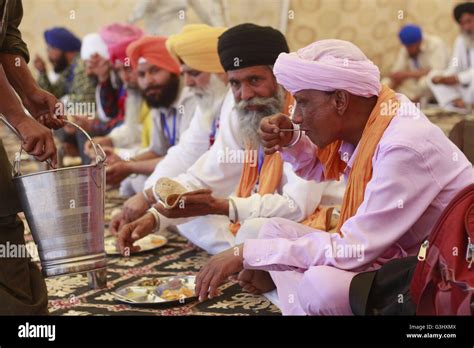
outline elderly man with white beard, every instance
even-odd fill
[[[185,172],[189,168],[208,150],[214,141],[218,122],[218,117],[224,104],[225,96],[229,101],[232,95],[228,93],[227,78],[219,60],[217,52],[217,45],[218,37],[227,29],[223,27],[212,27],[202,24],[186,25],[181,33],[170,36],[166,42],[167,49],[173,57],[181,63],[181,72],[186,86],[197,102],[197,108],[188,128],[182,135],[179,143],[169,149],[166,155],[156,166],[153,172],[146,180],[140,189],[124,203],[123,211],[113,217],[111,225],[111,232],[116,233],[121,225],[139,218],[150,208],[152,195],[143,190],[151,187],[160,177],[173,177]]]
[[[271,217],[283,217],[310,225],[319,224],[322,209],[317,209],[320,203],[327,205],[340,203],[342,199],[343,184],[314,183],[300,178],[293,172],[290,166],[284,164],[279,154],[265,155],[259,141],[258,131],[260,122],[265,116],[288,110],[293,100],[277,83],[271,68],[280,52],[289,52],[285,37],[276,29],[249,24],[242,24],[230,29],[220,36],[218,44],[218,53],[230,83],[234,100],[226,100],[221,111],[219,131],[215,143],[186,173],[178,176],[174,179],[192,193],[184,196],[177,207],[170,209],[165,208],[160,204],[156,204],[142,217],[121,227],[119,232],[118,245],[122,253],[137,250],[133,243],[156,230],[162,230],[170,226],[177,226],[178,231],[194,244],[212,254],[222,251],[249,238],[257,236],[260,226]],[[156,188],[151,188],[145,193],[156,201]]]

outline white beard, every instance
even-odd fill
[[[143,100],[142,94],[138,89],[132,88],[127,88],[127,96],[125,100],[125,119],[133,119],[137,118],[136,115],[139,115],[142,106]]]
[[[201,126],[204,129],[210,129],[211,124],[218,112],[223,100],[228,90],[226,82],[225,84],[215,73],[211,74],[208,86],[204,88],[191,87],[190,89],[194,94],[197,100],[197,103],[202,113],[202,116],[200,120]]]
[[[261,120],[265,117],[281,112],[284,106],[285,90],[279,85],[276,95],[268,98],[255,97],[248,101],[239,101],[235,106],[239,119],[239,130],[245,145],[249,145],[253,149],[257,149],[260,143],[260,138],[258,132]],[[245,110],[245,107],[251,105],[263,105],[266,107],[260,111],[249,111]]]
[[[461,34],[464,40],[466,47],[470,49],[474,49],[474,32],[470,33],[466,32],[462,32],[462,34]]]

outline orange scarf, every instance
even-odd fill
[[[244,161],[243,168],[235,196],[244,198],[250,196],[258,180],[259,180],[259,185],[258,194],[262,195],[269,194],[273,194],[277,189],[280,184],[283,173],[283,161],[279,153],[277,152],[271,155],[265,155],[261,169],[260,176],[258,170],[258,165],[252,164],[251,161]],[[284,109],[281,111],[286,114],[290,114],[290,109],[294,102],[294,99],[288,91],[285,95]],[[235,236],[240,227],[240,222],[230,224],[230,230]],[[247,154],[257,150],[253,149],[247,144],[245,149]]]
[[[383,86],[375,106],[370,114],[358,145],[358,151],[352,168],[349,174],[347,185],[343,199],[340,218],[336,227],[336,231],[340,233],[340,229],[344,222],[356,214],[357,210],[364,200],[364,195],[367,184],[371,179],[373,170],[372,165],[372,160],[377,146],[386,129],[397,112],[399,107],[399,103],[393,90],[386,86]],[[325,180],[339,180],[347,164],[340,157],[339,150],[343,142],[339,140],[317,151],[316,155],[323,165]]]

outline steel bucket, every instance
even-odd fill
[[[38,249],[43,275],[47,277],[80,272],[89,272],[89,284],[95,287],[103,287],[105,282],[106,256],[104,248],[104,209],[105,187],[105,168],[104,163],[106,156],[101,147],[93,142],[87,133],[79,126],[69,121],[65,121],[81,130],[91,142],[96,153],[96,160],[94,164],[48,170],[31,174],[21,175],[20,167],[21,151],[16,156],[13,168],[13,181],[17,190],[25,216]],[[1,120],[21,138],[18,132],[1,115]],[[102,153],[98,154],[98,148]]]

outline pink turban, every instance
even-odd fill
[[[144,34],[142,30],[134,25],[117,23],[114,23],[109,25],[105,26],[100,29],[99,33],[102,38],[107,46],[110,58],[110,61],[114,63],[118,60],[124,63],[126,56],[126,49],[129,44],[141,38]]]
[[[292,94],[302,90],[333,91],[337,89],[345,90],[352,94],[365,97],[378,96],[381,89],[380,72],[377,66],[365,56],[363,52],[355,45],[346,41],[333,39],[317,41],[293,53],[281,53],[275,62],[274,71],[277,81],[281,85]]]

